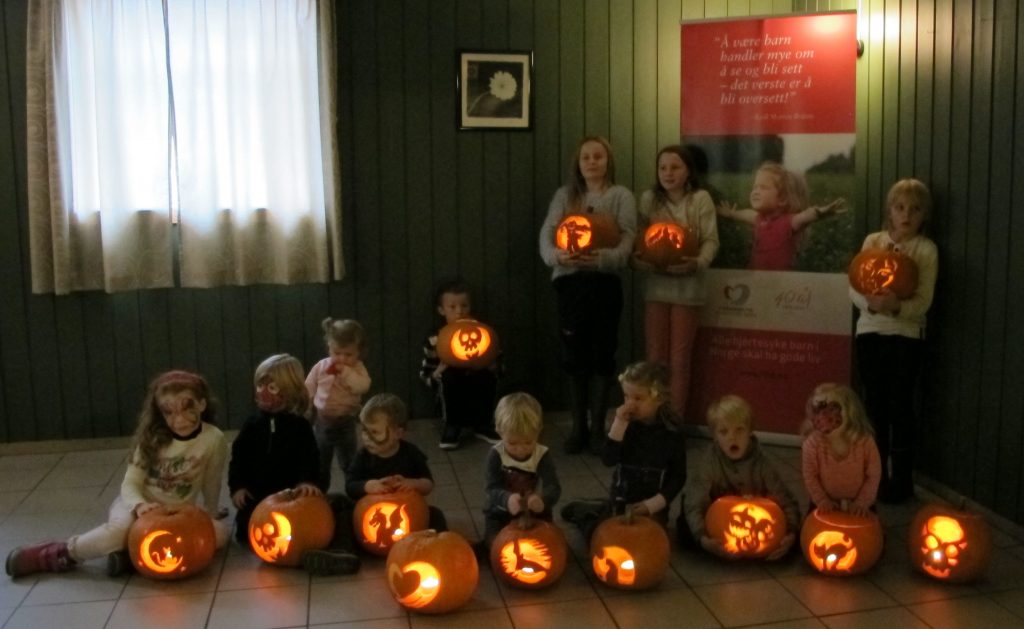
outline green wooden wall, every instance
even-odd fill
[[[650,184],[657,147],[678,140],[679,20],[861,8],[861,32],[867,48],[858,65],[858,206],[877,209],[858,220],[860,232],[877,229],[884,190],[898,177],[915,175],[930,183],[937,199],[932,230],[942,255],[924,390],[921,471],[1013,519],[1024,521],[1024,330],[1024,283],[1012,275],[1024,267],[1024,231],[1012,208],[1024,208],[1024,152],[1015,120],[1024,120],[1024,91],[1018,90],[1018,68],[1024,68],[1024,17],[1015,0],[819,0],[347,0],[338,4],[345,241],[348,278],[328,285],[144,291],[112,295],[88,293],[59,297],[30,295],[27,255],[24,59],[26,0],[6,0],[0,7],[0,255],[0,442],[118,435],[130,432],[145,382],[158,371],[178,365],[207,374],[222,401],[222,423],[237,427],[249,408],[251,370],[263,356],[285,350],[309,364],[323,354],[317,323],[326,315],[356,317],[369,329],[374,390],[398,392],[422,415],[432,412],[430,398],[414,378],[422,338],[432,324],[431,289],[436,279],[459,272],[477,288],[475,309],[503,333],[509,369],[503,387],[533,390],[550,409],[562,407],[564,384],[557,365],[554,307],[547,273],[536,253],[536,235],[551,195],[563,179],[573,147],[582,134],[606,134],[615,148],[620,183],[638,190]],[[535,59],[535,119],[530,132],[458,132],[455,127],[454,52],[463,49],[532,49]],[[620,363],[640,352],[641,308],[629,281]]]

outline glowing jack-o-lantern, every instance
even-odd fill
[[[555,244],[557,248],[572,254],[577,254],[591,252],[595,250],[615,246],[620,241],[621,233],[617,223],[611,214],[599,213],[587,213],[585,214],[572,214],[565,217],[557,227],[555,235]]]
[[[882,527],[877,515],[859,516],[840,511],[831,511],[825,514],[816,510],[805,519],[801,534],[801,544],[806,560],[818,572],[833,576],[847,576],[859,574],[871,568],[879,559],[882,549]]]
[[[601,523],[594,531],[590,547],[591,562],[595,576],[605,584],[618,589],[645,589],[658,584],[663,578],[668,568],[670,543],[664,528],[651,518],[644,516],[635,516],[628,512],[623,516],[610,518]]]
[[[918,269],[916,263],[908,256],[899,252],[882,249],[864,249],[854,257],[848,268],[848,277],[852,288],[863,295],[879,294],[888,291],[903,299],[911,297],[917,289],[918,279]]]
[[[785,515],[777,503],[768,498],[760,497],[723,496],[712,503],[705,517],[706,528],[709,536],[722,542],[725,551],[734,557],[755,558],[767,556],[779,547],[787,532]]]
[[[698,253],[698,244],[696,236],[691,228],[674,222],[657,222],[650,225],[641,236],[637,238],[635,249],[638,258],[658,268],[662,268],[682,262],[686,258],[695,257]]]
[[[128,535],[128,548],[133,564],[139,573],[150,578],[162,580],[175,580],[200,572],[211,562],[216,548],[216,539],[214,526],[210,517],[205,511],[191,504],[161,506],[148,511],[133,523]]]
[[[965,582],[973,580],[985,572],[991,553],[991,537],[987,523],[982,516],[938,504],[928,504],[920,510],[910,525],[908,543],[909,555],[915,568],[931,577],[948,582]]]
[[[294,567],[300,565],[305,550],[326,548],[332,539],[335,525],[331,508],[322,496],[302,496],[289,489],[266,497],[254,510],[249,523],[249,540],[251,548],[258,557],[269,564]]]
[[[491,327],[473,319],[461,319],[445,326],[439,331],[436,348],[440,361],[450,366],[472,369],[479,369],[491,366],[499,354],[499,344],[497,335]]]
[[[395,543],[388,555],[386,572],[389,587],[397,602],[405,608],[422,613],[444,613],[462,606],[471,599],[476,588],[479,576],[476,558],[468,542],[456,533],[427,530],[412,533]]]
[[[559,528],[550,523],[525,514],[510,523],[497,534],[491,548],[490,561],[493,572],[507,584],[524,589],[541,589],[555,584],[561,577],[566,567],[567,545],[563,534]]]
[[[386,556],[394,544],[412,532],[426,529],[429,521],[429,507],[421,495],[413,490],[382,494],[368,494],[358,501],[353,512],[353,525],[357,541],[367,551],[380,556]]]

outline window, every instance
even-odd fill
[[[163,286],[205,286],[324,281],[341,276],[338,166],[334,114],[332,9],[330,0],[31,0],[29,17],[28,102],[30,128],[40,132],[30,139],[30,230],[32,234],[33,289],[38,292],[102,289],[110,291]],[[175,257],[180,267],[180,280],[172,276]]]

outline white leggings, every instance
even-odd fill
[[[126,549],[129,530],[136,518],[131,509],[118,496],[110,506],[107,522],[87,532],[73,536],[67,541],[70,557],[78,562],[106,556],[110,553]],[[213,521],[216,538],[216,548],[221,548],[225,545],[230,534],[230,523],[228,517]]]

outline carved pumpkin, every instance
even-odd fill
[[[249,539],[251,548],[260,559],[274,565],[294,567],[300,565],[305,550],[326,548],[333,537],[335,523],[331,509],[326,500],[320,496],[302,496],[291,490],[285,490],[266,497],[254,510],[249,523]]]
[[[190,504],[172,506],[164,505],[146,512],[131,525],[128,537],[128,550],[133,564],[139,573],[147,577],[160,580],[177,580],[199,572],[210,564],[216,549],[216,537],[213,523],[209,515],[200,508]]]
[[[656,586],[663,578],[669,566],[670,545],[667,533],[660,524],[647,516],[634,516],[628,510],[626,515],[610,518],[601,523],[595,530],[591,540],[590,551],[592,567],[597,578],[607,585],[620,589],[644,589]]]
[[[872,567],[880,557],[882,549],[882,527],[877,515],[857,516],[838,510],[823,514],[816,510],[808,516],[803,525],[800,540],[805,557],[812,567],[820,573],[835,576],[848,576],[862,573]]]
[[[992,545],[989,527],[982,516],[940,504],[930,504],[924,506],[916,515],[909,528],[908,544],[909,556],[914,568],[936,579],[957,583],[971,581],[982,575],[987,567],[990,558]]]
[[[450,366],[471,369],[479,369],[489,367],[496,359],[499,352],[499,344],[497,335],[491,327],[473,319],[461,319],[445,326],[439,331],[436,348],[440,361]]]
[[[901,299],[906,299],[912,296],[917,289],[918,279],[918,271],[916,263],[908,256],[899,252],[873,248],[863,250],[854,257],[848,268],[848,275],[851,287],[862,295],[878,294],[888,290]]]
[[[397,602],[405,608],[424,613],[444,613],[462,606],[471,599],[476,588],[479,576],[476,558],[468,542],[457,533],[449,532],[439,533],[431,529],[412,533],[395,543],[388,555],[386,567],[388,584]]]
[[[686,258],[695,257],[699,251],[697,238],[692,228],[673,222],[657,222],[650,225],[641,236],[637,238],[635,250],[640,259],[658,268],[662,268],[682,262]]]
[[[368,552],[381,556],[386,556],[394,544],[412,532],[426,529],[429,521],[429,508],[423,497],[419,493],[411,491],[381,494],[369,494],[357,501],[353,514],[353,529],[358,543]]]
[[[565,570],[567,557],[567,544],[562,531],[555,525],[531,516],[528,512],[512,521],[497,534],[491,548],[490,561],[493,572],[503,581],[512,586],[527,589],[540,589],[548,587],[558,582]]]
[[[598,249],[612,247],[618,244],[621,236],[621,232],[615,219],[611,214],[599,213],[587,213],[585,214],[572,214],[565,217],[556,229],[555,238],[555,247],[573,254],[577,254],[591,252]]]
[[[757,558],[766,556],[778,548],[787,532],[786,519],[782,509],[772,499],[760,497],[723,496],[715,501],[709,508],[705,517],[706,527],[709,537],[722,541],[725,551],[734,557]]]

